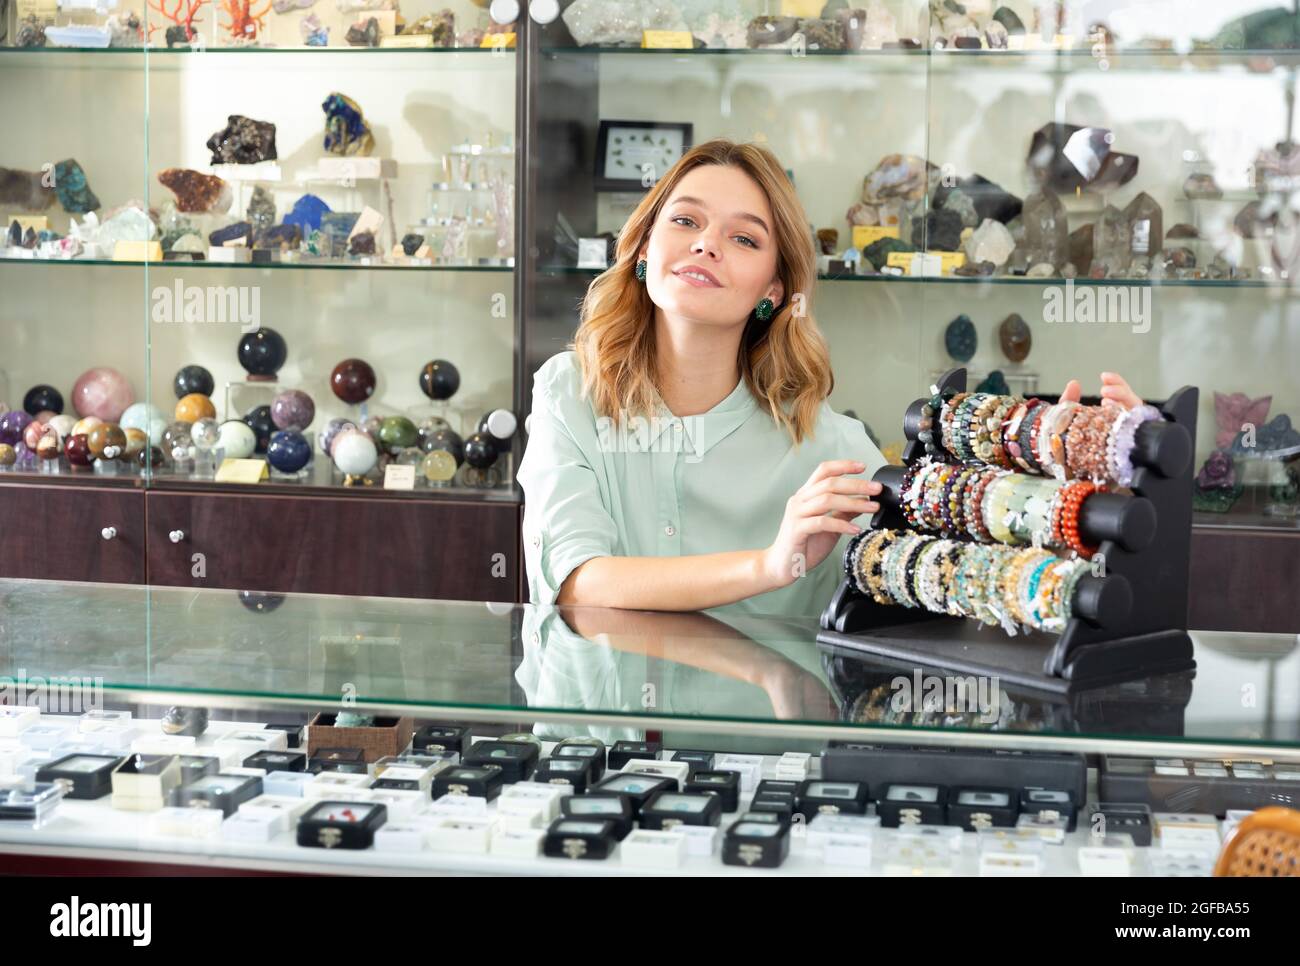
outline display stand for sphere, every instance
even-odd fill
[[[860,593],[849,578],[843,578],[821,617],[820,643],[866,653],[906,667],[927,667],[967,674],[992,676],[1033,690],[1058,691],[1193,669],[1192,645],[1186,629],[1191,532],[1192,442],[1195,437],[1198,391],[1186,386],[1157,407],[1165,419],[1143,423],[1137,430],[1132,458],[1135,468],[1130,495],[1115,493],[1093,494],[1080,509],[1080,533],[1086,543],[1098,546],[1105,575],[1089,574],[1080,579],[1072,602],[1072,618],[1059,636],[1037,630],[1011,637],[966,618],[880,604]],[[873,478],[884,485],[869,529],[909,529],[898,500],[905,467],[886,465]],[[925,399],[917,399],[904,414],[904,464],[917,463],[925,454],[918,438]],[[945,394],[965,391],[965,370],[953,368],[935,386]],[[1060,397],[1041,395],[1051,403]]]

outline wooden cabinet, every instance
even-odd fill
[[[1300,632],[1300,533],[1281,531],[1197,527],[1193,529],[1189,585],[1189,625],[1191,629],[1295,634]]]
[[[499,601],[515,601],[518,590],[520,554],[517,504],[508,502],[395,499],[165,492],[148,492],[148,581],[158,585],[307,593]]]
[[[0,483],[0,577],[138,584],[145,582],[145,497],[142,491],[128,487],[55,485],[41,486]]]

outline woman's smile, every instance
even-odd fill
[[[691,266],[687,266],[672,273],[687,284],[696,287],[718,288],[723,287],[713,274],[704,269]]]

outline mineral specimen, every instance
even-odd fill
[[[1000,324],[998,332],[1000,349],[1011,362],[1023,362],[1029,354],[1032,346],[1032,333],[1027,323],[1018,313],[1012,313]]]
[[[326,116],[326,123],[323,147],[327,152],[340,155],[369,155],[374,146],[373,136],[365,121],[360,107],[353,100],[339,93],[331,93],[323,103],[322,108]]]
[[[284,225],[298,225],[304,235],[320,229],[322,216],[331,211],[327,203],[314,194],[305,194],[296,201],[289,214],[284,217]]]
[[[455,16],[452,10],[445,8],[435,14],[425,14],[403,29],[402,33],[406,35],[413,34],[423,34],[432,35],[434,47],[456,47]]]
[[[995,395],[1010,395],[1010,388],[1004,374],[1001,370],[992,370],[986,378],[977,384],[974,391],[980,393],[987,393]]]
[[[909,253],[917,250],[911,245],[896,238],[884,237],[867,246],[863,253],[863,257],[877,270],[881,270],[886,266],[889,254],[893,252],[902,252]]]
[[[958,192],[969,197],[974,205],[979,221],[990,218],[1005,224],[1021,213],[1022,203],[1020,198],[1008,192],[999,185],[978,174],[973,174],[968,177],[958,179],[950,185],[941,180],[931,188],[935,208],[945,207],[949,193]]]
[[[67,159],[56,163],[54,173],[55,182],[54,187],[61,205],[68,212],[74,214],[84,214],[101,208],[101,203],[89,186],[84,171],[75,159]]]
[[[803,35],[805,48],[809,50],[841,50],[845,48],[844,32],[840,22],[836,20],[809,18],[799,20],[797,32]]]
[[[978,337],[974,324],[967,315],[961,314],[950,322],[945,330],[944,337],[945,349],[954,360],[961,362],[968,362],[975,354],[978,343]]]
[[[328,29],[322,23],[316,14],[308,14],[298,25],[305,46],[328,46]]]
[[[55,201],[55,194],[42,182],[42,172],[32,172],[0,167],[0,205],[31,211],[40,211],[48,209]]]
[[[274,249],[282,251],[290,251],[295,250],[300,246],[303,236],[301,227],[297,224],[286,223],[271,227],[261,232],[257,236],[255,247],[261,249]]]
[[[1220,199],[1223,194],[1222,189],[1217,184],[1212,173],[1192,173],[1187,176],[1183,183],[1183,190],[1186,197],[1190,199]]]
[[[1128,270],[1132,260],[1129,223],[1123,212],[1111,205],[1107,205],[1097,223],[1094,238],[1093,266],[1100,265],[1109,276]]]
[[[274,123],[255,120],[241,115],[228,115],[228,125],[208,138],[206,146],[212,153],[211,164],[251,164],[277,158],[276,141],[276,127]]]
[[[363,231],[349,238],[348,249],[348,255],[373,255],[376,251],[376,243],[374,233],[369,231]]]
[[[348,28],[345,39],[348,45],[362,47],[378,47],[380,38],[379,24],[376,18],[370,17],[363,22],[359,21]]]
[[[246,213],[248,221],[252,223],[255,233],[261,233],[275,224],[276,208],[272,196],[263,186],[258,185],[254,187]]]
[[[1127,221],[1131,250],[1134,256],[1149,256],[1159,251],[1163,244],[1163,231],[1162,210],[1152,197],[1143,191],[1131,200],[1124,210],[1124,214]]]
[[[749,46],[755,48],[786,43],[793,37],[799,25],[798,18],[786,16],[760,16],[755,18],[748,24],[747,41]]]
[[[961,247],[962,218],[958,212],[948,209],[929,211],[924,216],[912,218],[912,243],[929,250],[956,251]]]
[[[1007,262],[1015,248],[1015,242],[1009,230],[1002,223],[987,217],[965,242],[964,249],[968,259],[973,262],[990,262],[999,268]]]
[[[1034,133],[1027,160],[1031,173],[1044,188],[1059,193],[1073,193],[1077,190],[1121,186],[1137,174],[1138,157],[1112,151],[1113,133],[1107,129],[1059,123],[1048,123]]]
[[[249,222],[244,221],[234,223],[209,233],[209,244],[214,247],[223,247],[228,245],[237,244],[247,245],[251,242],[252,232],[252,226]]]
[[[1066,212],[1060,200],[1051,192],[1038,192],[1026,198],[1021,215],[1024,226],[1026,255],[1029,260],[1048,262],[1055,266],[1063,265],[1069,259],[1068,244],[1068,229]]]
[[[228,211],[233,201],[233,195],[229,185],[221,178],[190,169],[169,168],[160,173],[158,180],[176,195],[178,210],[182,212],[210,212],[223,213]]]

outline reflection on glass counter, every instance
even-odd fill
[[[346,684],[360,707],[455,719],[532,722],[545,738],[587,733],[610,740],[640,737],[646,728],[667,728],[684,734],[743,735],[776,725],[838,727],[871,729],[872,740],[903,741],[943,732],[955,742],[982,734],[1004,747],[1017,736],[1037,737],[1049,749],[1053,738],[1241,745],[1300,746],[1300,657],[1295,636],[1193,633],[1197,670],[1052,696],[982,679],[937,675],[816,644],[817,620],[764,617],[729,608],[681,614],[225,591],[151,590],[44,582],[2,581],[0,587],[0,674],[102,679],[109,700],[169,701],[275,707],[280,702],[334,706]]]

